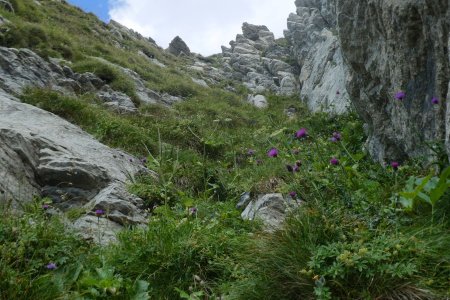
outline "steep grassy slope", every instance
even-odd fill
[[[130,30],[122,28],[114,23],[105,24],[92,14],[87,14],[75,7],[65,3],[65,1],[49,1],[16,0],[12,2],[15,9],[15,14],[1,9],[1,14],[10,21],[0,26],[0,45],[8,47],[23,47],[32,49],[43,57],[54,57],[64,59],[71,63],[75,71],[84,72],[91,71],[115,88],[133,96],[133,84],[126,74],[93,58],[99,57],[119,66],[131,69],[136,72],[145,80],[148,87],[159,92],[166,92],[172,95],[184,97],[197,94],[201,88],[193,82],[188,74],[183,71],[186,59],[176,57],[166,53],[159,47],[148,39]],[[155,59],[167,66],[167,69],[149,61]]]
[[[243,94],[227,92],[219,88],[205,89],[194,85],[184,70],[184,61],[167,55],[146,40],[121,40],[122,48],[115,47],[114,37],[99,20],[66,4],[54,1],[40,1],[40,6],[31,1],[14,1],[16,15],[0,10],[15,26],[7,25],[15,33],[3,32],[2,43],[12,47],[31,47],[42,55],[58,56],[72,60],[77,69],[109,74],[118,70],[104,70],[92,62],[93,55],[137,71],[150,87],[163,91],[179,91],[187,100],[169,108],[157,105],[142,106],[136,115],[123,115],[107,110],[90,94],[67,96],[45,89],[28,89],[21,100],[52,112],[78,125],[106,144],[126,150],[142,158],[142,163],[159,173],[159,180],[143,176],[130,182],[130,190],[144,199],[151,214],[147,228],[129,228],[122,233],[117,244],[104,247],[80,240],[64,224],[64,218],[49,213],[46,199],[36,199],[20,216],[2,207],[0,222],[0,299],[319,299],[444,299],[450,296],[450,237],[449,230],[450,196],[448,190],[439,191],[448,178],[448,173],[440,173],[433,167],[423,168],[420,160],[407,162],[399,166],[381,166],[372,162],[365,152],[363,125],[354,114],[337,117],[309,113],[298,99],[268,95],[268,109],[256,109],[243,101]],[[247,191],[255,195],[270,192],[295,193],[297,198],[304,201],[301,207],[293,212],[283,228],[272,234],[264,232],[259,223],[241,220],[239,211],[234,208],[240,194]],[[152,64],[136,51],[145,49],[169,67],[165,69]],[[266,154],[272,147],[278,150],[278,157],[270,157]],[[117,84],[128,81],[123,73],[116,76]],[[85,212],[71,211],[63,217],[71,218]],[[306,128],[306,135],[296,133],[302,128]],[[289,117],[285,111],[296,111]],[[297,164],[299,168],[296,173],[292,167]],[[67,26],[60,26],[62,18]],[[38,43],[31,37],[40,37]]]

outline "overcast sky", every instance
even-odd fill
[[[152,37],[161,47],[166,48],[171,40],[178,35],[184,40],[193,52],[208,55],[221,52],[221,45],[229,46],[229,41],[234,39],[237,33],[241,33],[241,27],[243,22],[259,25],[266,25],[278,37],[282,37],[288,15],[295,10],[294,0],[165,0],[69,0],[69,2],[95,14],[105,21],[111,18],[126,26],[135,30],[146,36]]]

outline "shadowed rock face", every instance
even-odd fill
[[[358,112],[368,125],[369,135],[368,148],[372,156],[380,162],[430,154],[426,144],[447,139],[447,149],[450,156],[449,133],[449,110],[448,106],[449,72],[448,40],[449,34],[449,0],[411,0],[393,1],[385,0],[349,1],[339,0],[337,4],[338,30],[344,58],[349,68],[347,87],[351,99]],[[401,101],[394,99],[394,94],[399,91],[404,91],[407,97]],[[437,105],[431,103],[432,97],[438,97],[441,103]],[[445,118],[447,118],[447,130],[445,126]]]
[[[186,43],[178,36],[176,36],[170,43],[169,45],[168,52],[176,56],[178,56],[182,54],[189,55],[191,54],[190,50]]]
[[[29,105],[21,103],[15,98],[5,93],[0,90],[0,177],[0,204],[11,201],[14,207],[20,207],[20,203],[32,201],[32,195],[43,195],[52,199],[52,206],[56,207],[63,211],[75,207],[84,208],[87,212],[102,209],[109,220],[121,225],[145,223],[145,212],[141,209],[144,203],[141,199],[128,193],[126,189],[127,181],[136,174],[140,172],[149,172],[134,158],[122,152],[108,147],[102,144],[76,126],[50,113]]]

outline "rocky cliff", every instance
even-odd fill
[[[252,92],[256,94],[267,92],[272,92],[284,95],[293,95],[298,94],[298,88],[297,81],[295,77],[295,68],[290,62],[290,55],[289,48],[280,41],[276,41],[272,32],[264,25],[255,25],[244,23],[242,27],[242,34],[238,34],[235,41],[230,42],[230,48],[222,46],[223,65],[222,67],[228,74],[229,78],[241,81]]]
[[[366,123],[368,136],[367,148],[374,159],[381,162],[424,156],[430,159],[430,145],[439,143],[446,139],[447,143],[447,151],[450,156],[448,95],[449,87],[449,55],[448,51],[449,35],[449,3],[445,0],[421,1],[417,0],[399,1],[380,1],[296,0],[296,13],[289,16],[285,35],[291,46],[291,52],[300,67],[300,96],[312,111],[321,110],[340,113],[347,111],[350,103]],[[394,97],[398,92],[404,92],[406,96],[400,100]]]
[[[337,28],[336,1],[321,1],[295,0],[296,12],[289,15],[287,22],[287,29],[284,34],[291,46],[291,54],[300,67],[300,74],[298,80],[300,84],[300,97],[308,106],[311,111],[323,111],[333,113],[344,113],[348,111],[350,105],[349,96],[346,89],[346,79],[348,72],[348,68],[343,59]]]
[[[349,70],[346,85],[351,100],[360,115],[367,124],[369,136],[368,148],[373,157],[379,161],[427,156],[430,154],[429,145],[443,140],[447,136],[447,151],[450,156],[448,141],[450,132],[445,127],[445,116],[450,114],[448,107],[449,65],[448,47],[449,27],[449,4],[447,0],[424,0],[386,1],[379,0],[361,2],[337,1],[336,8],[338,34],[345,62]],[[401,91],[405,93],[405,97],[394,97]]]

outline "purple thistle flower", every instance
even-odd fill
[[[290,193],[289,191],[289,195],[292,197],[290,198],[296,198],[297,193],[295,191],[291,191]]]
[[[189,210],[189,214],[192,215],[198,214],[197,213],[198,209],[195,207],[191,207]]]
[[[330,141],[336,143],[334,142],[338,142],[338,139],[334,137],[332,137],[331,136]]]
[[[399,162],[395,161],[392,161],[390,164],[393,169],[396,170],[397,170],[400,165]]]
[[[47,204],[43,204],[42,207],[42,209],[46,210],[50,208],[51,207]]]
[[[339,164],[339,160],[337,158],[333,158],[330,160],[330,164],[333,165],[338,165]]]
[[[294,165],[293,168],[293,172],[298,172],[299,170],[299,166],[298,165]]]
[[[437,105],[435,104],[439,104],[439,99],[437,97],[433,97],[431,100],[431,103]]]
[[[51,262],[50,263],[46,265],[46,269],[50,270],[54,270],[57,269],[57,265],[55,263]]]
[[[406,93],[402,91],[400,91],[395,94],[395,99],[402,101],[400,100],[402,100],[406,97]]]
[[[100,209],[97,209],[95,212],[96,216],[99,217],[103,215],[105,213],[104,210]]]
[[[252,149],[248,149],[247,154],[249,156],[254,156],[256,152],[256,151]]]
[[[298,130],[295,135],[296,138],[305,138],[307,136],[307,132],[306,128],[302,128]]]
[[[341,133],[339,132],[333,132],[333,133],[332,137],[336,139],[336,141],[340,141],[341,139]]]
[[[267,154],[269,157],[277,157],[278,155],[278,150],[275,148],[273,148],[269,150]]]

